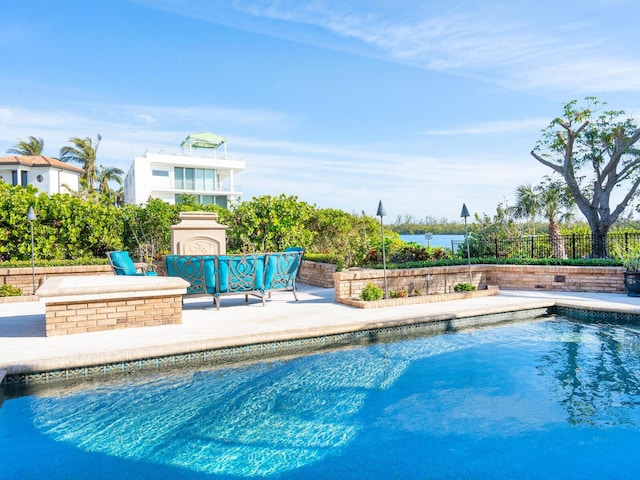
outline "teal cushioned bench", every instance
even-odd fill
[[[207,294],[214,295],[216,286],[215,264],[215,260],[214,256],[195,256],[173,255],[167,255],[165,258],[167,276],[173,276],[182,278],[191,284],[187,289],[187,294]]]
[[[296,292],[296,281],[301,263],[303,254],[303,250],[289,250],[284,252],[266,253],[265,268],[264,291],[270,295],[271,291],[282,289],[292,291],[296,301],[298,300]]]
[[[295,249],[290,251],[262,254],[247,254],[200,256],[170,255],[165,256],[167,275],[180,277],[188,281],[190,285],[187,290],[187,294],[208,294],[213,295],[216,308],[220,309],[220,296],[230,294],[245,294],[245,301],[248,301],[248,295],[258,296],[265,305],[265,293],[271,294],[273,290],[285,289],[293,291],[294,297],[297,302],[296,287],[295,283],[304,252],[300,249]]]
[[[215,256],[217,280],[215,295],[219,307],[219,298],[221,295],[243,293],[245,294],[245,300],[248,301],[248,294],[259,296],[264,306],[264,266],[265,256],[261,254],[248,255],[219,255]]]

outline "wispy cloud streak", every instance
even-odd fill
[[[299,1],[293,0],[214,2],[205,10],[199,0],[167,1],[138,0],[152,7],[161,8],[214,23],[233,23],[233,28],[244,28],[266,34],[379,57],[428,69],[481,79],[515,90],[538,91],[558,89],[575,94],[640,89],[637,79],[640,72],[640,62],[633,46],[639,41],[637,29],[626,29],[622,23],[617,30],[603,24],[598,14],[599,9],[611,9],[607,2],[586,2],[580,10],[549,1],[530,3],[498,0],[490,5],[468,1],[434,2],[412,1],[340,2],[329,0]],[[639,13],[639,7],[635,2],[623,1],[616,8],[626,11],[625,18]],[[317,27],[317,35],[301,34],[298,25]]]

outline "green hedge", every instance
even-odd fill
[[[621,262],[616,260],[600,259],[560,259],[552,258],[542,259],[520,258],[471,258],[471,264],[523,265],[558,266],[622,266]],[[445,266],[449,266],[468,265],[467,259],[457,259],[449,259],[402,263],[401,264],[391,263],[387,263],[387,269],[400,269],[421,268]],[[367,265],[368,268],[380,269],[384,268],[382,264]]]
[[[336,265],[336,271],[341,271],[345,266],[345,261],[344,257],[339,255],[333,254],[323,254],[309,253],[305,253],[304,259],[315,262],[332,264]]]
[[[75,266],[98,265],[108,265],[108,259],[104,258],[99,258],[87,257],[85,258],[81,258],[70,260],[38,260],[35,264],[36,267],[54,267]],[[31,268],[32,264],[31,260],[9,260],[0,262],[0,268]]]

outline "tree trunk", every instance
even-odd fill
[[[567,257],[565,248],[564,239],[561,234],[560,228],[554,218],[549,218],[549,224],[548,229],[550,244],[552,248],[552,256],[555,258],[566,259]]]
[[[611,226],[599,221],[594,224],[589,223],[592,233],[592,258],[609,258],[607,235]]]

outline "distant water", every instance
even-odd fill
[[[433,235],[429,241],[424,235],[400,235],[401,239],[406,242],[414,242],[426,246],[450,248],[450,249],[459,247],[462,242],[464,242],[464,235]],[[454,247],[452,247],[452,242],[454,242]]]

